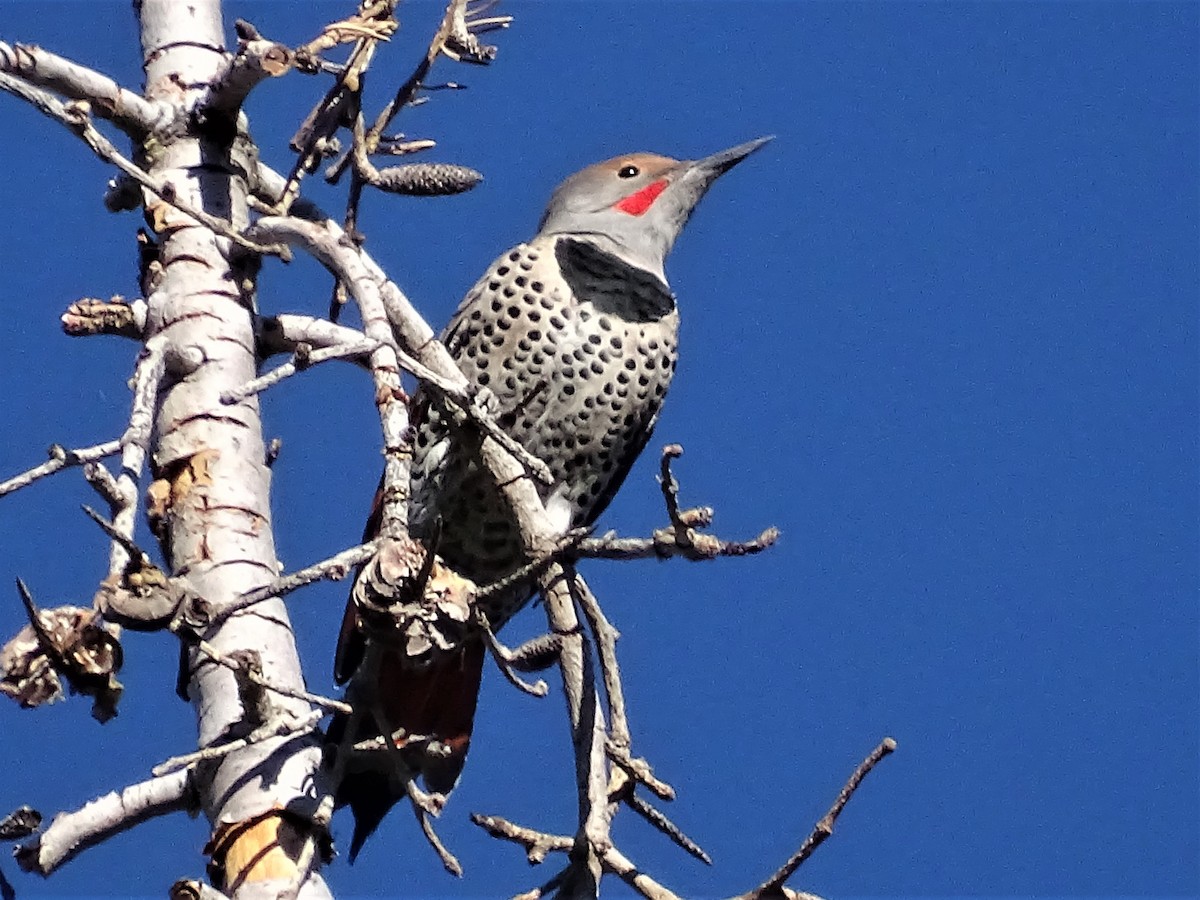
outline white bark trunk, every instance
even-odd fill
[[[168,501],[160,533],[174,575],[182,575],[216,611],[243,593],[269,583],[278,574],[269,501],[270,478],[256,397],[225,407],[219,397],[256,376],[253,312],[255,270],[229,242],[153,196],[146,195],[148,218],[161,243],[161,276],[149,297],[148,336],[166,340],[167,373],[160,399],[152,458],[154,474]],[[153,174],[167,178],[185,202],[245,228],[248,158],[240,156],[232,128],[208,127],[201,135],[186,111],[226,64],[218,0],[144,0],[138,5],[148,96],[180,109],[180,128],[145,160]],[[321,801],[320,747],[315,736],[272,739],[226,756],[215,765],[199,767],[201,804],[214,829],[217,862],[224,860],[228,876],[241,881],[217,886],[236,898],[276,892],[294,876],[286,868],[298,855],[296,823],[306,822]],[[233,616],[202,636],[219,655],[251,652],[270,682],[302,691],[303,678],[285,605],[276,598]],[[187,654],[187,692],[197,712],[200,746],[247,724],[234,674],[193,647]],[[243,869],[234,860],[240,829],[265,819],[274,819],[275,856]],[[270,716],[304,717],[310,710],[304,702],[269,693]],[[308,877],[299,896],[329,896],[316,873]],[[286,809],[300,818],[281,819],[270,812]]]

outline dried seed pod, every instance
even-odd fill
[[[0,819],[0,840],[7,841],[20,840],[34,833],[41,826],[42,816],[40,812],[28,806],[22,806]]]
[[[15,699],[22,707],[31,708],[54,702],[63,696],[60,676],[65,677],[73,691],[94,697],[93,716],[102,722],[116,716],[116,705],[123,689],[115,676],[122,666],[123,655],[115,627],[103,622],[95,610],[71,606],[36,611],[39,627],[27,625],[0,650],[0,692]]]
[[[416,196],[436,196],[457,194],[471,189],[483,180],[482,174],[471,168],[454,164],[432,163],[414,163],[380,169],[373,184],[380,189],[392,193]]]

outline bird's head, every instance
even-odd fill
[[[627,261],[663,277],[663,261],[700,199],[720,176],[771,139],[765,136],[698,160],[681,161],[650,153],[632,153],[594,164],[569,177],[555,190],[539,225],[540,235],[567,234],[585,236],[608,245]]]

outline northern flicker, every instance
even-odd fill
[[[664,260],[698,202],[717,178],[768,141],[764,137],[692,162],[635,152],[593,165],[568,178],[554,191],[535,237],[500,256],[465,297],[441,338],[467,378],[491,393],[498,424],[551,470],[557,484],[542,491],[547,510],[560,529],[591,525],[608,505],[652,433],[677,362],[678,310],[664,272]],[[432,396],[419,392],[412,407],[415,432],[409,526],[414,537],[436,537],[437,551],[449,565],[482,586],[503,578],[526,563],[519,534],[502,497],[456,429],[452,414]],[[473,637],[453,656],[420,670],[392,651],[383,655],[376,692],[392,731],[437,737],[441,756],[409,761],[430,790],[445,793],[454,787],[464,763],[485,653],[481,640]],[[339,802],[351,805],[356,819],[350,859],[404,791],[384,753],[374,769],[350,771],[339,790]],[[353,602],[347,608],[335,662],[336,680],[348,680],[364,655]],[[536,589],[531,581],[488,598],[483,610],[495,631],[530,600]],[[340,739],[345,724],[335,719],[330,736]]]

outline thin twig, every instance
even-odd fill
[[[342,347],[357,344],[367,339],[359,330],[330,322],[326,319],[314,316],[291,314],[282,314],[261,319],[257,331],[257,354],[264,359],[281,353],[294,353],[300,344],[306,344],[314,350],[332,347]]]
[[[357,343],[304,351],[298,348],[289,362],[284,363],[267,373],[237,388],[226,391],[220,395],[220,402],[227,405],[235,404],[275,386],[309,367],[327,361],[365,356],[379,347],[379,341],[364,338]]]
[[[66,105],[47,92],[32,86],[0,71],[0,88],[26,100],[48,116],[61,123],[83,140],[97,156],[136,181],[164,202],[221,236],[250,251],[261,254],[286,255],[286,249],[277,245],[262,245],[249,240],[232,227],[229,222],[195,207],[179,198],[173,186],[165,180],[151,176],[120,153],[117,149],[90,121],[90,110],[84,101],[75,101]]]
[[[725,541],[699,530],[712,524],[713,510],[707,507],[681,509],[678,501],[679,485],[671,468],[671,461],[682,456],[683,448],[676,443],[664,447],[660,462],[660,484],[669,522],[668,526],[655,531],[650,538],[619,538],[612,534],[580,541],[576,556],[627,560],[643,558],[665,559],[678,556],[694,561],[706,561],[722,556],[740,556],[756,554],[773,545],[779,536],[778,529],[770,526],[750,541],[737,542]]]
[[[673,474],[670,464],[672,460],[679,458],[683,452],[682,446],[678,444],[669,444],[663,449],[660,461],[660,484],[669,519],[673,524],[679,520],[680,509],[678,499],[679,485]]]
[[[419,823],[426,840],[438,855],[445,869],[451,874],[457,877],[461,877],[463,873],[462,866],[454,855],[446,847],[434,829],[431,816],[426,809],[419,804],[414,802],[410,805]]]
[[[362,144],[364,152],[371,154],[377,150],[384,132],[398,113],[412,102],[438,56],[444,54],[457,61],[467,57],[470,61],[487,62],[495,55],[494,49],[481,44],[474,38],[475,34],[507,27],[512,19],[511,15],[481,18],[475,15],[468,18],[467,0],[450,0],[437,30],[429,43],[425,55],[407,79],[400,85],[391,101],[381,110],[371,128],[365,134]],[[353,152],[348,152],[337,163],[330,167],[325,176],[330,183],[336,182],[353,160]]]
[[[470,817],[471,821],[488,833],[492,837],[516,843],[524,847],[530,864],[540,864],[550,852],[570,852],[574,842],[572,837],[545,833],[517,824],[498,816],[489,816],[473,812]]]
[[[572,871],[571,865],[557,872],[557,873],[541,885],[527,892],[514,896],[511,900],[538,900],[563,887]],[[570,897],[574,895],[568,893],[562,896]],[[586,892],[580,896],[587,896]]]
[[[712,865],[712,859],[703,849],[662,812],[637,795],[633,790],[632,785],[622,798],[625,804],[650,824],[669,838],[684,851],[708,865]]]
[[[98,462],[84,464],[83,471],[84,478],[110,507],[114,508],[120,504],[122,500],[118,483],[116,477],[102,464]]]
[[[0,497],[27,486],[35,481],[53,474],[66,468],[85,464],[109,457],[120,451],[121,443],[118,439],[78,449],[69,449],[57,444],[51,446],[48,461],[0,483]]]
[[[543,557],[531,560],[507,575],[478,588],[477,598],[481,600],[506,592],[519,585],[535,579],[547,569],[551,564],[572,556],[574,550],[590,533],[590,528],[580,527],[569,531],[562,535],[558,545],[553,551]]]
[[[222,743],[209,746],[193,752],[169,758],[152,769],[152,775],[157,776],[165,775],[177,770],[190,767],[200,762],[219,759],[233,752],[274,737],[285,736],[297,736],[311,731],[327,713],[323,710],[315,710],[297,721],[288,721],[285,717],[280,717],[257,728],[244,737],[232,739]]]
[[[145,567],[153,565],[151,558],[132,538],[118,530],[115,525],[102,517],[97,511],[86,505],[82,505],[81,509],[110,539],[120,545],[128,555],[131,560],[135,560],[138,567]],[[107,487],[101,490],[111,491],[116,489],[115,478],[111,483],[105,482]]]
[[[247,202],[257,211],[263,214],[279,214],[280,210],[285,208],[285,194],[292,190],[292,196],[286,205],[286,214],[314,221],[322,221],[330,218],[317,204],[298,195],[299,185],[291,186],[285,176],[271,168],[260,160],[250,173],[249,187],[251,192]]]
[[[648,900],[683,900],[680,897],[637,868],[638,867],[616,848],[612,846],[603,855],[602,860],[605,871],[616,875],[642,897]]]
[[[333,556],[275,580],[268,584],[247,592],[221,609],[219,613],[212,616],[209,625],[219,624],[234,614],[266,600],[276,597],[281,597],[296,590],[322,580],[340,580],[346,577],[354,568],[370,559],[378,549],[378,541],[372,541],[341,551]]]
[[[608,742],[618,747],[629,748],[631,740],[626,711],[623,687],[616,652],[616,644],[619,634],[606,617],[598,601],[585,582],[576,574],[572,585],[573,597],[587,620],[598,650],[601,674],[608,702],[609,720],[609,733]]]
[[[332,183],[340,179],[348,163],[353,164],[343,225],[349,235],[358,236],[359,207],[364,186],[369,184],[387,190],[404,189],[411,186],[402,173],[380,174],[368,157],[377,150],[384,131],[398,112],[411,103],[438,55],[444,54],[451,59],[485,63],[496,56],[496,48],[481,43],[473,34],[475,23],[467,23],[467,0],[450,0],[438,29],[419,64],[379,115],[368,133],[362,120],[361,95],[356,95],[350,151],[331,167],[325,178]],[[454,193],[474,186],[483,177],[471,169],[461,168],[449,179],[431,179],[443,182],[443,188],[454,185],[451,191],[441,190],[437,193]],[[509,17],[498,17],[487,21],[488,30],[507,25]],[[330,318],[336,318],[340,290],[335,286],[334,305],[330,305]]]
[[[410,102],[443,46],[449,29],[448,21],[455,4],[462,3],[466,0],[450,0],[450,4],[422,59],[414,71],[398,90],[396,94],[380,113],[371,129],[365,135],[363,141],[363,152],[370,153],[384,131],[398,112]],[[347,151],[345,155],[326,172],[325,176],[328,183],[336,183],[353,160],[354,151]]]
[[[306,691],[291,688],[275,683],[258,673],[248,670],[239,661],[228,658],[206,641],[196,639],[195,644],[200,652],[214,663],[241,675],[263,689],[287,697],[303,701],[331,712],[349,713],[351,709],[349,704]]]
[[[643,785],[661,799],[669,802],[674,800],[676,796],[674,789],[667,783],[654,776],[650,766],[645,759],[631,757],[628,747],[619,747],[610,740],[606,744],[605,750],[610,759],[618,766],[634,781]]]
[[[500,817],[471,814],[472,822],[485,830],[492,837],[517,843],[525,848],[527,858],[531,864],[541,863],[550,852],[570,852],[576,843],[571,837],[545,833],[516,824]],[[614,847],[609,847],[602,853],[600,858],[605,871],[615,874],[628,884],[642,896],[654,900],[682,900],[680,898],[637,869],[634,864]],[[534,900],[543,897],[561,883],[571,871],[568,867],[542,886],[518,897]]]
[[[517,673],[513,665],[514,654],[509,648],[499,641],[483,614],[477,610],[477,623],[483,633],[487,645],[498,667],[508,682],[522,692],[539,698],[547,695],[549,689],[547,683],[542,678],[531,684],[523,680]]]
[[[298,155],[273,212],[287,213],[298,195],[301,179],[315,168],[322,156],[334,146],[334,135],[361,104],[362,77],[372,60],[379,42],[388,40],[397,27],[394,15],[396,0],[382,0],[368,6],[364,5],[354,15],[325,27],[321,35],[298,50],[296,55],[299,65],[304,66],[317,60],[322,51],[342,43],[355,42],[346,62],[338,69],[334,83],[308,115],[289,143]]]
[[[412,809],[420,825],[422,832],[432,849],[436,852],[447,871],[456,876],[462,876],[462,868],[456,857],[445,847],[433,827],[429,817],[439,815],[445,803],[445,797],[440,794],[425,792],[417,785],[414,772],[406,762],[395,738],[384,739],[383,749],[395,767],[397,775],[403,784]],[[376,729],[381,738],[390,730],[378,695],[374,695],[370,706]],[[413,741],[413,735],[405,738],[407,744]]]
[[[650,538],[622,538],[612,535],[588,538],[579,542],[576,556],[582,558],[593,558],[626,561],[642,559],[664,559],[680,557],[694,561],[706,561],[724,556],[735,557],[757,554],[773,546],[779,536],[779,530],[772,525],[749,541],[728,541],[693,531],[681,541],[675,528],[658,529]]]
[[[605,717],[600,705],[591,650],[579,622],[575,606],[574,570],[555,562],[541,579],[540,584],[550,631],[562,637],[558,660],[568,707],[575,761],[578,802],[579,829],[571,857],[571,870],[568,879],[580,892],[591,895],[598,894],[601,874],[600,854],[611,845],[611,819],[616,807],[608,801],[607,786],[609,778],[604,747],[606,736]],[[537,539],[536,533],[524,536],[527,544]]]
[[[850,777],[829,810],[816,825],[797,851],[772,875],[758,887],[748,893],[740,895],[733,900],[766,900],[780,895],[786,882],[792,875],[832,833],[836,820],[867,774],[885,757],[896,749],[896,742],[888,736],[867,756]]]
[[[129,541],[135,530],[140,477],[149,454],[149,448],[158,396],[166,370],[165,341],[155,336],[147,342],[136,364],[132,381],[133,397],[128,425],[121,439],[121,469],[115,481],[120,503],[112,503],[112,526]],[[114,541],[110,551],[109,575],[118,577],[124,572],[130,558],[121,542]]]

